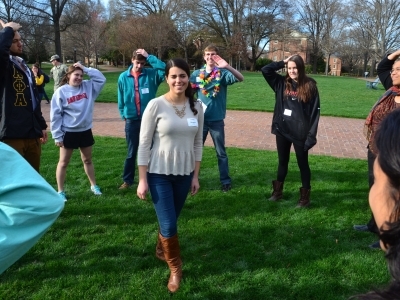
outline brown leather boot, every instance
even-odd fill
[[[304,207],[308,207],[310,204],[310,193],[311,189],[300,188],[300,199],[299,199],[297,207],[300,208]]]
[[[170,270],[170,275],[168,284],[168,288],[170,292],[174,293],[179,289],[180,283],[182,276],[182,262],[180,256],[180,250],[178,238],[177,234],[170,238],[165,238],[160,235],[160,237],[164,253],[165,258]]]
[[[164,254],[164,252],[162,246],[161,240],[161,236],[160,231],[158,234],[156,248],[156,257],[162,261],[164,261],[166,260]]]
[[[275,180],[273,182],[272,180],[273,191],[271,196],[268,200],[272,201],[276,201],[282,199],[283,195],[283,182],[282,182]]]

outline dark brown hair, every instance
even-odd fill
[[[297,68],[298,73],[297,84],[297,96],[299,100],[305,103],[311,100],[311,98],[315,95],[316,91],[316,81],[305,74],[305,65],[302,57],[298,55],[293,55],[287,62],[291,61],[295,63]],[[292,85],[293,81],[287,72],[285,79],[285,94],[289,94],[293,89]]]
[[[188,63],[184,60],[180,58],[174,58],[176,59],[171,59],[167,62],[165,70],[165,75],[167,78],[169,74],[169,70],[173,67],[176,67],[181,69],[184,70],[188,77],[189,79],[190,77],[190,68]],[[193,106],[195,106],[196,99],[194,97],[194,91],[191,86],[190,82],[188,82],[188,85],[185,91],[185,96],[189,98],[189,101],[190,107],[195,116],[198,112],[197,109]]]

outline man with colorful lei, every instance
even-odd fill
[[[227,193],[231,188],[231,180],[229,173],[228,159],[225,147],[225,142],[224,121],[226,114],[227,86],[243,80],[244,78],[242,74],[231,66],[223,59],[219,56],[217,47],[213,45],[209,45],[203,50],[205,64],[202,68],[193,72],[190,79],[193,88],[197,91],[198,97],[203,103],[204,112],[203,145],[209,132],[213,140],[216,151],[220,176],[220,181],[222,185],[222,191]]]

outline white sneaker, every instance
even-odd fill
[[[98,185],[93,185],[95,186],[91,186],[91,190],[94,194],[95,195],[102,195],[101,191]]]

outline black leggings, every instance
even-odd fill
[[[284,183],[288,170],[288,165],[290,157],[290,151],[292,143],[284,137],[276,135],[276,142],[278,154],[279,166],[278,164],[277,180]],[[304,151],[304,146],[293,144],[297,160],[301,175],[302,187],[310,190],[311,172],[309,167],[308,158],[308,151]]]

